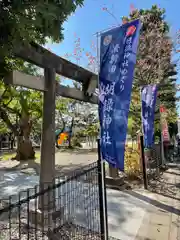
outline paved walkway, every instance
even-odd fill
[[[144,215],[146,211],[151,206],[144,202],[125,192],[107,189],[107,201],[108,209],[109,231],[109,235],[115,238],[125,240],[134,240],[134,239],[143,220]],[[16,203],[17,199],[17,193],[26,189],[34,187],[35,185],[39,183],[39,177],[35,174],[33,175],[25,174],[19,171],[10,171],[0,170],[0,199],[4,198],[7,199],[9,195],[14,195],[11,201]],[[86,216],[82,214],[85,211],[80,211],[76,216],[76,223],[78,220],[80,225],[86,227]],[[80,189],[86,188],[87,183],[84,185],[78,185]],[[91,209],[98,209],[98,206],[94,206],[94,208],[92,204]],[[97,215],[93,217],[93,222],[96,222]],[[93,204],[99,203],[97,202],[95,197]],[[71,187],[73,186],[73,181],[71,181]],[[79,193],[78,188],[77,190],[77,194]],[[77,183],[74,184],[77,187]],[[94,215],[91,213],[91,217]],[[23,197],[23,194],[20,195]],[[83,207],[81,204],[81,208]]]
[[[142,224],[145,215],[147,211],[151,211],[152,208],[151,205],[144,201],[142,201],[127,192],[107,189],[107,200],[108,216],[108,220],[109,236],[122,240],[135,240],[135,238],[138,233],[139,229]]]
[[[55,155],[56,173],[57,176],[62,175],[67,175],[73,171],[77,169],[79,169],[86,165],[90,164],[97,161],[98,157],[96,152],[89,151],[86,149],[82,149],[80,150],[75,150],[67,152],[68,151],[59,151],[57,150]],[[38,176],[40,173],[40,159],[25,161],[23,161],[20,163],[17,161],[6,160],[4,161],[0,159],[0,171],[4,169],[5,170],[9,169],[10,170],[13,168],[17,170],[17,168],[20,169],[29,169],[34,170],[34,171]]]
[[[135,239],[138,240],[180,240],[180,165],[174,165],[167,170],[161,177],[159,180],[152,182],[149,191],[140,190],[136,190],[133,195],[138,198],[146,202],[149,202],[150,205],[155,207],[150,209],[152,211],[146,211],[146,214],[144,215],[143,222],[141,226]]]
[[[159,180],[153,182],[152,181],[148,192],[143,189],[139,189],[119,191],[107,189],[108,220],[109,226],[109,235],[118,239],[125,240],[180,240],[180,169],[180,165],[172,166],[163,174]],[[10,171],[0,170],[0,198],[7,197],[8,195],[17,194],[17,192],[32,187],[38,183],[39,177],[34,173],[33,175],[25,174],[19,171]]]
[[[120,222],[116,223],[119,227],[118,231],[111,227],[111,218],[109,218],[109,227],[111,235],[120,239],[125,240],[180,240],[180,164],[172,164],[166,172],[165,171],[158,180],[151,181],[148,191],[141,189],[127,190],[123,192],[127,194],[125,199],[126,203],[125,204],[120,200],[120,195],[123,195],[122,191],[117,197],[116,201],[119,201],[118,205],[124,204],[123,208],[128,207],[128,212],[126,209],[125,211],[128,216],[127,221],[125,220],[122,225]],[[122,218],[121,212],[116,205],[117,213],[119,212]],[[112,218],[114,222],[118,219]],[[131,200],[128,196],[132,196]],[[131,202],[133,204],[128,204]],[[125,226],[123,224],[126,222]]]

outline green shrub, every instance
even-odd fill
[[[80,139],[76,136],[72,138],[72,146],[75,147],[82,147],[81,142],[80,144]]]
[[[128,146],[126,146],[125,155],[125,173],[126,173],[128,177],[133,178],[138,178],[140,175],[141,171],[140,158],[140,154],[137,148],[133,148]]]

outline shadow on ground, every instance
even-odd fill
[[[14,172],[19,171],[28,175],[40,175],[40,163],[38,163],[34,160],[28,160],[30,161],[26,161],[19,163],[16,160],[12,166],[12,161],[10,161],[11,165],[8,167],[7,168],[8,162],[9,161],[6,161],[0,162],[0,173],[1,171],[6,172]],[[82,164],[69,164],[65,165],[56,165],[55,168],[55,177],[67,176],[71,175],[73,171],[77,171],[82,168]]]
[[[159,195],[161,195],[165,197],[170,198],[174,200],[180,201],[180,198],[177,197],[177,191],[179,191],[180,185],[180,183],[169,183],[168,178],[169,180],[169,175],[172,175],[179,176],[179,169],[176,164],[176,168],[174,165],[173,170],[167,170],[160,178],[155,180],[151,180],[149,183],[149,188],[148,190]]]
[[[112,236],[121,239],[125,240],[129,240],[134,239],[142,223],[144,216],[146,212],[152,212],[154,211],[154,207],[147,202],[141,201],[137,198],[129,193],[129,191],[126,192],[122,191],[113,190],[107,189],[107,194],[108,216],[108,221],[109,231],[111,232]]]
[[[168,179],[171,179],[172,175],[179,176],[179,166],[175,165],[176,164],[171,164],[172,167],[166,171],[165,171],[163,175],[158,178],[150,180],[149,182],[148,189],[148,194],[150,195],[141,194],[141,192],[135,191],[126,191],[128,194],[142,201],[150,204],[162,210],[162,211],[169,212],[175,214],[179,216],[180,214],[180,209],[170,205],[165,204],[167,203],[168,198],[176,201],[179,202],[180,200],[179,196],[180,184],[179,182],[172,182]],[[155,194],[154,193],[164,197],[164,200],[162,201],[161,202],[155,199],[151,198],[151,193]]]
[[[171,206],[167,205],[156,200],[155,200],[143,195],[136,192],[130,191],[127,192],[127,193],[134,197],[152,205],[165,211],[170,212],[177,215],[180,215],[180,210]]]

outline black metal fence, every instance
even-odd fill
[[[147,190],[148,186],[148,185],[152,179],[157,178],[159,177],[162,169],[163,169],[164,165],[162,153],[161,145],[160,143],[156,144],[154,144],[152,148],[146,149],[144,147],[144,140],[142,134],[140,138],[141,148],[141,157],[143,169],[143,176],[144,186]]]
[[[41,187],[41,191],[38,185],[31,189],[21,192],[16,196],[12,196],[7,199],[1,200],[0,205],[0,240],[31,239],[49,239],[53,240],[58,239],[64,239],[68,240],[79,239],[104,239],[102,231],[103,218],[100,209],[102,209],[102,197],[100,193],[100,182],[99,163],[96,162],[80,170],[74,172],[67,178],[62,179],[61,177],[55,180],[55,182],[52,186],[46,187]]]
[[[150,179],[154,177],[155,177],[159,176],[160,170],[163,164],[161,150],[161,146],[159,142],[158,144],[154,144],[152,148],[153,149],[150,149],[145,153],[147,161],[147,170],[149,178]]]

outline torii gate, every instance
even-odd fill
[[[41,150],[40,177],[40,188],[42,189],[52,185],[54,183],[55,171],[55,139],[54,135],[55,129],[55,99],[57,95],[82,101],[87,102],[94,104],[98,104],[98,97],[94,94],[96,89],[98,85],[98,76],[95,74],[83,68],[60,57],[37,44],[34,43],[29,46],[22,46],[14,50],[15,56],[20,58],[26,61],[36,65],[44,69],[44,77],[39,77],[33,76],[17,71],[12,71],[9,75],[5,77],[5,83],[15,85],[22,86],[44,92],[43,115],[42,135]],[[82,91],[72,88],[57,84],[55,77],[56,73],[73,80],[80,82],[83,86]],[[43,200],[43,204],[40,198],[39,205],[39,209],[45,210],[45,205],[49,205],[49,200],[52,204],[53,202],[52,209],[54,205],[55,199],[53,194],[49,197]],[[118,174],[118,170],[110,167],[110,177],[117,178]]]
[[[41,149],[40,182],[40,186],[45,184],[49,185],[54,181],[55,171],[55,139],[54,135],[55,129],[55,101],[56,95],[79,100],[96,104],[98,103],[98,98],[94,94],[95,90],[97,86],[97,75],[81,67],[66,60],[47,50],[41,46],[34,43],[28,47],[22,46],[18,48],[14,51],[15,56],[40,67],[44,68],[44,77],[37,77],[22,73],[23,72],[15,71],[11,72],[8,76],[5,77],[5,83],[15,85],[22,86],[33,89],[41,91],[44,93],[43,115],[42,136]],[[83,84],[83,91],[57,84],[55,77],[56,73],[68,78],[75,80]]]

